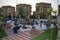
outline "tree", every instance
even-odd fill
[[[42,13],[40,13],[40,19],[46,19],[46,15]]]
[[[50,26],[52,19],[51,13],[53,12],[53,8],[51,7],[52,8],[48,8],[47,11],[49,16],[48,17],[48,24],[47,24],[49,27],[50,29]]]
[[[53,18],[51,14],[52,13],[56,14],[55,15],[55,19],[56,17],[56,15],[57,11],[55,11],[57,10],[53,11],[53,8],[48,8],[47,13],[48,11],[49,17],[47,18],[51,21]]]
[[[51,14],[52,12],[56,14],[56,11],[53,11],[53,8],[48,8],[47,12],[48,12],[49,15],[49,18],[48,18],[48,25],[50,29],[50,26],[53,18],[52,18]],[[51,40],[53,39],[52,36],[53,35],[53,29],[51,29]],[[56,24],[56,21],[54,21],[54,24]],[[54,25],[55,26],[55,25]]]
[[[55,10],[53,11],[54,15],[54,19],[58,18],[57,17],[56,13],[57,15],[57,11]]]

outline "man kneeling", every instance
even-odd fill
[[[13,28],[13,32],[16,34],[17,34],[19,29],[20,29],[21,26],[17,26]]]

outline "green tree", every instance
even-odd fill
[[[51,7],[52,8],[48,8],[47,11],[49,16],[48,17],[48,25],[50,28],[50,26],[52,19],[51,13],[53,12],[53,8]]]
[[[51,7],[52,8],[48,8],[47,11],[49,14],[50,16],[53,11],[53,8]]]
[[[46,15],[42,13],[40,13],[40,19],[46,19]]]
[[[56,17],[56,13],[58,12],[54,11],[53,12],[53,8],[48,8],[48,10],[47,11],[49,16],[48,17],[48,25],[50,28],[50,25],[53,19],[56,23],[56,20],[54,19],[53,18],[51,14],[52,13],[54,13]]]

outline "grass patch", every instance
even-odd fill
[[[59,28],[54,28],[53,31],[52,40],[56,40],[57,39],[58,29]]]
[[[1,23],[0,26],[0,38],[6,37],[7,35],[3,28],[2,27]]]
[[[58,29],[56,28],[51,29],[45,30],[45,32],[32,39],[33,40],[48,40],[46,39],[50,40],[56,40],[57,39],[57,35]],[[52,30],[53,30],[54,31],[52,31]],[[52,35],[51,34],[52,32]],[[52,36],[52,39],[51,38]]]

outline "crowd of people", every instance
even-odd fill
[[[47,21],[42,21],[38,20],[40,21],[32,20],[32,22],[30,23],[28,22],[27,24],[23,24],[19,23],[18,19],[13,19],[7,20],[9,19],[4,19],[4,24],[5,26],[8,25],[7,28],[11,28],[13,31],[13,33],[18,33],[18,31],[20,28],[20,27],[24,28],[25,27],[26,29],[25,25],[31,25],[33,29],[34,28],[36,28],[39,29],[37,28],[43,29],[47,29],[48,28],[47,24],[48,25]],[[52,25],[53,27],[53,24]]]

